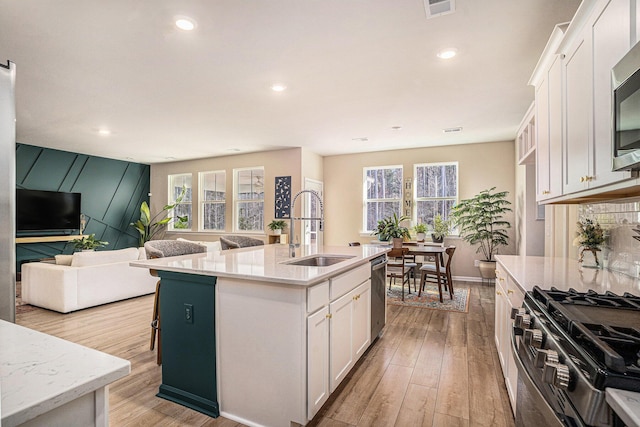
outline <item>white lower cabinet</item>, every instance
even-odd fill
[[[514,357],[511,350],[511,339],[513,324],[511,317],[511,313],[512,309],[521,307],[524,298],[524,294],[519,288],[510,276],[507,275],[503,267],[498,263],[497,265],[495,287],[496,292],[495,301],[495,341],[503,374],[513,413],[515,415],[518,374],[517,367]]]
[[[330,393],[335,390],[369,346],[371,341],[370,333],[371,317],[371,283],[368,279],[358,286],[307,317],[307,354],[308,365],[307,369],[308,419],[312,418],[326,401]]]
[[[307,318],[307,324],[308,338],[307,343],[308,365],[308,418],[311,419],[328,399],[329,393],[329,310],[328,306],[321,309]]]

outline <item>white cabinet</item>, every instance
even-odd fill
[[[521,165],[535,163],[535,157],[537,142],[536,134],[535,103],[534,101],[527,111],[523,120],[518,129],[516,138],[518,153],[518,164]]]
[[[330,389],[332,393],[349,372],[355,363],[368,347],[370,342],[370,280],[367,281],[339,299],[330,304],[330,345],[329,349],[330,357]]]
[[[308,384],[308,418],[311,419],[328,399],[329,393],[329,317],[329,308],[325,307],[317,312],[309,316],[307,320],[307,328],[308,336],[307,340],[308,368],[307,372]]]
[[[561,49],[565,56],[563,63],[565,75],[565,125],[564,168],[563,193],[568,194],[609,184],[631,178],[630,172],[612,172],[613,139],[612,122],[612,89],[611,69],[624,55],[630,49],[631,9],[630,0],[598,0],[594,5],[583,25]]]
[[[524,294],[510,276],[509,277],[504,269],[498,262],[496,272],[495,318],[495,340],[499,358],[505,380],[505,384],[507,389],[511,404],[512,410],[515,415],[518,373],[516,364],[511,349],[511,339],[513,324],[511,317],[511,312],[513,308],[519,308],[522,304],[524,298]]]
[[[567,27],[567,24],[556,26],[546,46],[544,54],[529,83],[535,86],[536,130],[536,201],[540,202],[562,195],[562,121],[563,117],[562,92],[562,77],[561,56],[555,53],[561,42]]]
[[[328,286],[326,282],[309,289],[307,293],[309,311],[318,309],[307,317],[307,415],[310,420],[326,401],[331,392],[335,390],[371,344],[371,294],[370,265],[366,265],[331,279]]]

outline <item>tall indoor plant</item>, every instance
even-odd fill
[[[188,216],[178,216],[172,217],[167,214],[181,202],[185,195],[187,186],[183,186],[182,191],[176,199],[174,203],[164,206],[162,210],[152,217],[151,216],[149,207],[146,201],[143,201],[140,208],[140,219],[133,223],[129,223],[139,232],[139,247],[144,246],[144,243],[160,235],[166,228],[166,226],[173,218],[175,222],[175,228],[185,228],[184,226],[188,221]]]
[[[494,192],[495,186],[488,190],[483,190],[472,198],[463,200],[453,207],[451,214],[452,219],[458,228],[461,237],[471,245],[478,245],[476,253],[482,252],[484,260],[480,261],[480,273],[483,278],[495,278],[495,260],[494,256],[498,251],[499,247],[508,245],[508,237],[506,229],[511,227],[510,223],[503,216],[512,209],[508,207],[511,203],[506,199],[508,191]]]

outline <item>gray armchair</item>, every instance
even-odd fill
[[[228,235],[226,236],[220,236],[220,243],[222,250],[238,248],[246,247],[259,246],[264,245],[264,241],[254,238],[243,236]]]

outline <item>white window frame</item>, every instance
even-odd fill
[[[204,228],[205,224],[205,206],[208,205],[218,204],[222,205],[226,208],[226,204],[228,196],[226,189],[226,170],[217,170],[215,171],[210,171],[198,172],[199,194],[199,210],[198,215],[199,221],[199,231],[206,232],[224,232],[226,228],[226,214],[225,217],[225,222],[222,228],[210,229]],[[225,182],[225,198],[221,200],[206,200],[205,194],[206,188],[204,183],[205,181],[205,176],[215,173],[217,181],[219,175],[223,175]]]
[[[256,234],[260,234],[264,233],[265,226],[264,222],[265,212],[264,213],[265,205],[264,190],[261,199],[239,199],[238,194],[239,190],[238,173],[243,171],[252,170],[261,170],[263,173],[263,177],[265,177],[264,166],[256,166],[254,167],[237,168],[233,169],[233,231],[239,233]],[[240,217],[239,212],[239,204],[248,202],[262,202],[262,211],[263,220],[261,225],[262,229],[243,230],[239,229],[238,222]]]
[[[190,188],[191,190],[191,200],[187,202],[184,202],[184,197],[182,202],[178,205],[187,205],[191,206],[191,213],[190,217],[191,221],[191,226],[193,227],[194,216],[193,211],[193,173],[181,173],[177,174],[169,174],[167,184],[168,182],[168,195],[167,199],[168,201],[168,205],[174,204],[175,200],[173,192],[173,179],[179,177],[189,177],[191,182]],[[167,224],[167,231],[191,231],[192,228],[178,229],[174,228],[175,212],[175,207],[167,214],[174,218]]]
[[[452,162],[445,162],[423,163],[413,165],[413,176],[414,174],[413,183],[413,207],[412,214],[417,223],[418,219],[418,202],[423,201],[437,201],[452,200],[454,201],[454,205],[458,203],[459,199],[459,164],[456,160]],[[418,181],[417,183],[418,176],[417,169],[421,167],[448,166],[452,166],[452,165],[456,167],[456,197],[418,197]]]
[[[386,166],[379,166],[363,167],[363,185],[362,189],[363,193],[362,218],[362,229],[361,233],[367,233],[369,234],[375,230],[367,230],[367,206],[369,202],[398,202],[399,206],[399,215],[402,215],[403,201],[403,190],[402,192],[403,185],[404,173],[402,165],[390,165]],[[392,198],[370,199],[367,198],[367,172],[373,170],[382,170],[384,169],[400,169],[401,175],[399,184],[401,189],[399,198]]]

